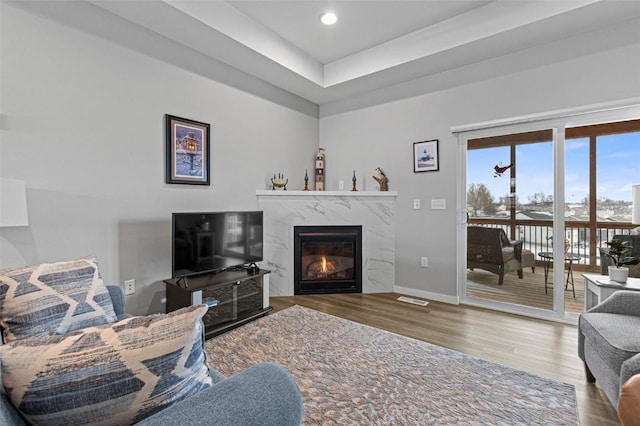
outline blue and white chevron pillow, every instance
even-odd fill
[[[40,264],[16,269],[8,269],[0,271],[0,324],[3,328],[5,342],[36,335],[61,334],[87,327],[110,323],[117,320],[112,301],[107,288],[100,276],[97,258],[92,256],[70,261]]]
[[[202,305],[188,307],[168,314],[129,318],[116,323],[87,328],[64,335],[38,336],[18,340],[0,347],[1,376],[5,391],[11,402],[32,425],[129,425],[137,422],[212,385],[203,348],[204,339],[202,318],[208,308]]]

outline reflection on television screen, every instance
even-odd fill
[[[263,211],[247,211],[241,212],[177,213],[173,213],[172,253],[173,259],[172,274],[174,278],[222,270],[261,261],[263,256]]]

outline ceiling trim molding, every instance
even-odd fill
[[[331,63],[324,66],[324,88],[356,79],[370,74],[425,58],[472,43],[564,13],[598,2],[600,0],[549,2],[516,2],[512,0],[498,0],[449,19]]]
[[[640,22],[640,1],[573,0],[553,1],[525,0],[495,0],[434,24],[339,60],[323,65],[269,28],[235,8],[227,1],[200,1],[168,0],[150,1],[77,0],[33,1],[4,1],[45,17],[57,20],[92,35],[115,42],[123,46],[219,82],[316,117],[324,116],[412,97],[523,71],[592,54],[603,50],[640,43],[637,26]]]
[[[324,86],[324,70],[321,64],[299,49],[286,41],[267,28],[243,14],[226,2],[220,1],[199,2],[175,0],[164,0],[164,2],[254,51],[322,87]]]

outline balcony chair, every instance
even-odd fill
[[[527,267],[531,268],[532,273],[535,273],[535,255],[531,251],[526,249],[522,249],[522,257],[521,262],[522,264],[522,268],[527,268]]]
[[[477,226],[469,226],[467,229],[467,268],[472,270],[475,268],[483,269],[499,275],[498,285],[503,285],[505,272],[517,271],[519,279],[523,279],[522,264],[522,241],[510,241],[503,229]]]

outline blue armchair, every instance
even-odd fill
[[[273,363],[260,363],[228,378],[210,367],[210,374],[213,380],[213,385],[188,398],[174,404],[136,424],[147,426],[162,426],[174,424],[201,425],[219,424],[224,425],[300,425],[303,417],[303,402],[298,386],[286,370]],[[4,392],[4,388],[0,388],[0,425],[13,426],[26,426],[27,424],[11,403]],[[125,305],[122,289],[118,286],[107,286],[119,321],[131,316],[125,313]]]

